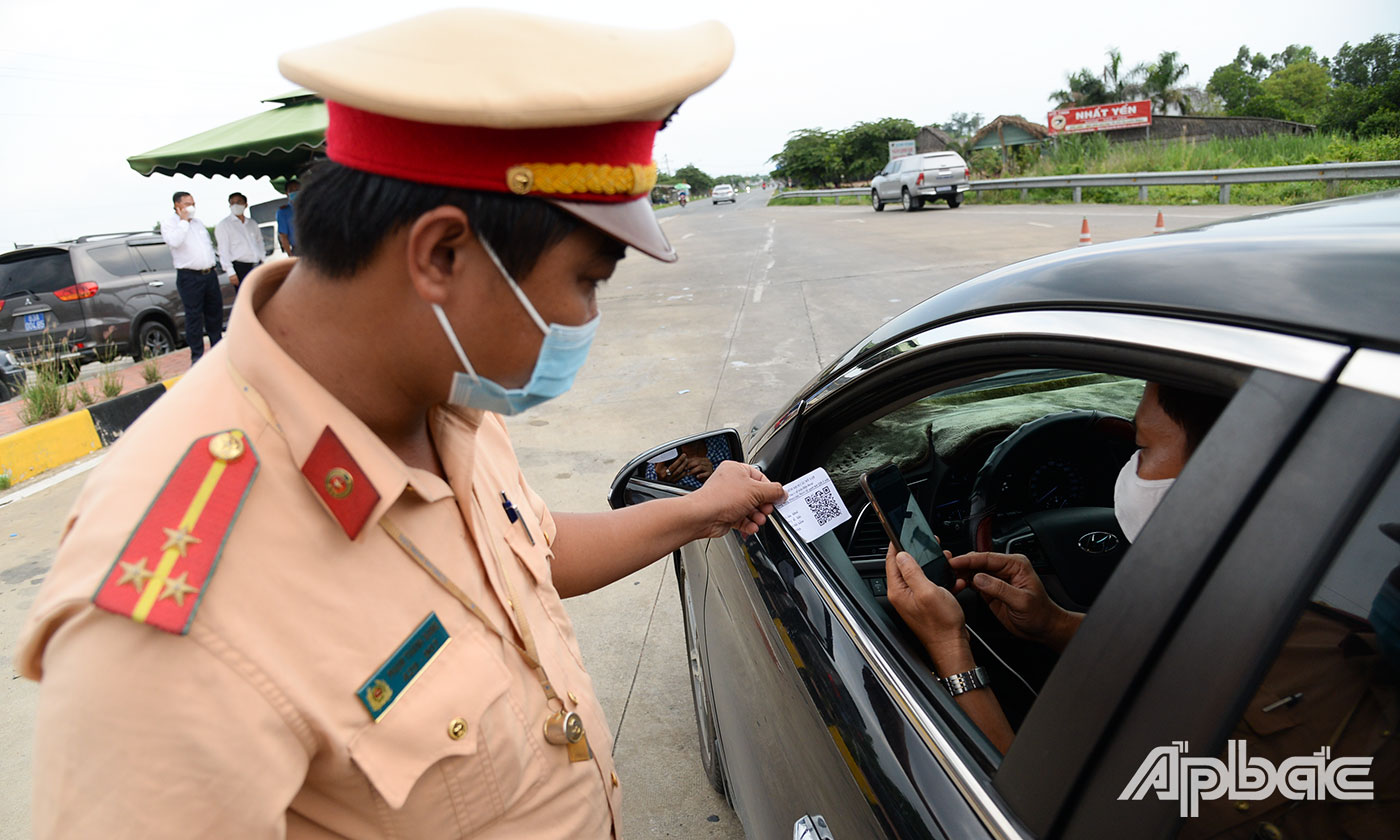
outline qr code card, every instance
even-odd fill
[[[849,520],[851,516],[824,468],[818,468],[807,474],[783,485],[788,497],[774,507],[795,530],[803,541],[811,542]]]

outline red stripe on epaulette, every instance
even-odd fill
[[[92,599],[99,608],[178,634],[186,634],[205,593],[231,529],[260,466],[254,449],[241,431],[233,430],[203,437],[191,445],[149,507]]]
[[[301,471],[310,483],[313,490],[350,539],[356,539],[380,499],[380,495],[343,444],[328,426],[301,467]]]

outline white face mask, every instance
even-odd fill
[[[245,213],[247,208],[246,205],[240,204],[232,204],[230,207],[230,213],[235,216],[241,216]]]
[[[192,219],[195,214],[195,205],[192,204],[182,209],[181,211],[185,219]]]
[[[1155,509],[1174,482],[1175,478],[1148,480],[1138,476],[1138,467],[1141,450],[1137,450],[1124,465],[1117,478],[1114,490],[1114,512],[1121,529],[1129,542],[1134,542]]]

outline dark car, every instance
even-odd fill
[[[1395,836],[1397,824],[1397,670],[1396,618],[1381,619],[1383,582],[1400,561],[1400,191],[1259,215],[1166,235],[1053,254],[1008,266],[936,295],[883,326],[833,364],[743,440],[732,429],[671,442],[642,454],[613,482],[613,507],[685,493],[647,469],[667,451],[719,437],[733,454],[783,483],[824,467],[852,518],[809,544],[779,515],[748,539],[739,535],[688,544],[675,557],[703,767],[734,806],[749,837],[1153,837],[1235,830],[1242,836],[1292,836],[1267,823],[1278,812],[1323,828],[1344,819],[1357,836]],[[976,658],[1017,735],[1003,756],[931,674],[928,657],[884,597],[886,538],[858,485],[861,473],[896,463],[946,549],[1024,553],[1056,601],[1087,616],[1062,655],[1009,637],[974,596],[961,598]],[[1136,445],[1130,417],[1148,380],[1229,401],[1131,548],[1114,520],[1114,477]],[[1186,761],[1223,761],[1227,741],[1251,745],[1249,757],[1291,730],[1307,747],[1265,756],[1277,767],[1291,754],[1318,771],[1344,755],[1376,760],[1363,801],[1307,801],[1294,779],[1297,802],[1216,791],[1211,819],[1187,816]],[[1321,615],[1347,631],[1304,653],[1349,666],[1348,678],[1317,693],[1278,679],[1302,623]]]
[[[9,351],[0,350],[0,402],[4,402],[16,396],[22,391],[27,380],[27,373]]]
[[[12,352],[22,363],[45,357],[64,361],[66,371],[75,374],[77,366],[96,359],[105,352],[139,359],[168,352],[183,344],[184,312],[176,287],[176,274],[168,245],[154,232],[86,236],[75,240],[20,249],[0,255],[0,348]],[[225,274],[219,277],[227,319],[235,293]]]

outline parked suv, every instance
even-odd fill
[[[912,155],[891,160],[871,181],[871,193],[873,208],[878,212],[883,210],[886,203],[899,201],[906,212],[921,209],[926,201],[945,200],[952,209],[961,205],[963,193],[969,188],[970,169],[957,152],[946,151]]]
[[[0,349],[9,350],[23,363],[47,355],[67,363],[64,370],[75,377],[78,367],[96,358],[103,348],[138,359],[171,351],[183,343],[184,311],[176,287],[176,274],[170,249],[156,233],[124,233],[80,237],[75,240],[24,248],[0,255]],[[219,275],[226,320],[235,295],[226,275]]]
[[[737,203],[737,198],[735,190],[733,186],[728,184],[721,184],[714,187],[712,193],[713,205],[726,201],[733,203]]]

